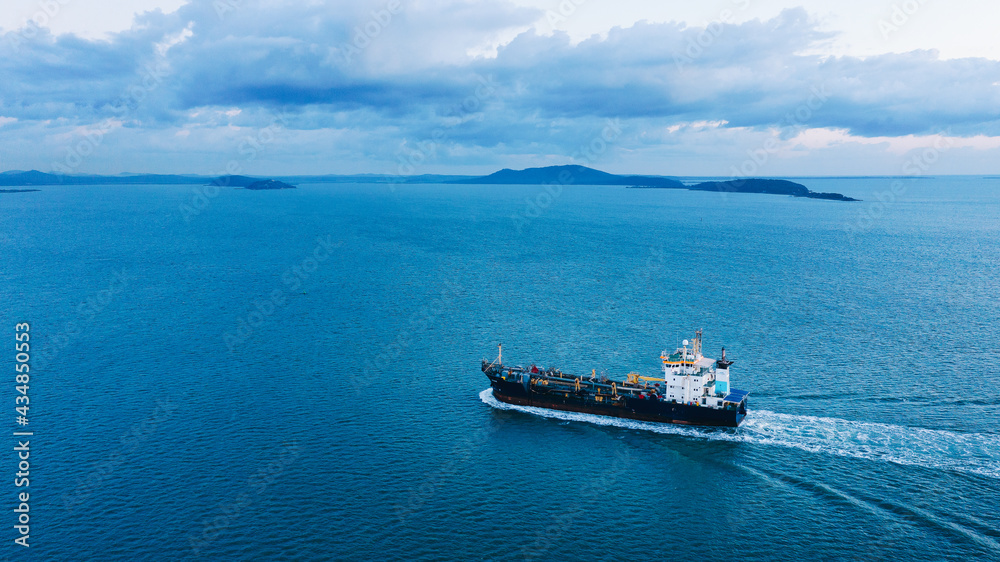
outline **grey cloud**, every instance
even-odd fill
[[[863,137],[931,133],[947,127],[957,135],[1000,135],[1000,62],[984,59],[941,60],[931,51],[863,58],[802,55],[829,38],[801,9],[788,10],[772,20],[691,28],[679,23],[640,23],[574,44],[562,33],[544,37],[529,29],[501,48],[493,59],[468,54],[502,32],[520,29],[542,18],[542,14],[498,0],[476,3],[448,0],[403,4],[385,20],[386,2],[238,2],[239,7],[220,13],[214,1],[198,0],[171,14],[150,13],[138,18],[134,27],[103,42],[43,34],[13,50],[11,41],[0,41],[0,116],[42,122],[51,120],[71,126],[119,117],[129,128],[150,132],[187,126],[208,127],[252,124],[279,110],[291,113],[290,128],[308,132],[329,127],[355,131],[364,149],[379,153],[426,139],[442,126],[447,133],[442,149],[457,146],[569,154],[608,118],[621,118],[634,130],[699,120],[728,121],[728,126],[760,129],[798,125],[843,128]],[[496,90],[467,110],[461,107],[489,76]],[[155,46],[187,29],[192,35],[161,55]],[[359,45],[358,32],[379,29]],[[212,110],[243,109],[231,115]],[[635,136],[632,142],[648,142],[650,137]],[[801,119],[803,105],[809,107],[808,118]]]

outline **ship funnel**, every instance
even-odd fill
[[[725,349],[723,346],[721,353],[721,357],[716,363],[718,369],[728,369],[734,362],[727,359]]]

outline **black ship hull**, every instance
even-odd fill
[[[493,392],[493,396],[500,401],[510,404],[625,418],[651,422],[720,427],[737,427],[746,415],[745,402],[736,407],[720,409],[647,398],[633,397],[622,397],[617,400],[604,400],[597,402],[587,393],[536,392],[530,386],[514,380],[505,380],[501,377],[488,374]]]

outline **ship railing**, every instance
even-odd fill
[[[615,382],[603,383],[580,378],[580,385],[589,388],[600,388],[609,390],[611,394],[620,394],[624,393],[631,394],[639,394],[652,391],[655,387],[629,385],[628,383],[620,383]],[[577,379],[557,376],[546,375],[544,376],[537,376],[537,379],[542,379],[554,382],[561,385],[575,387]],[[665,389],[657,390],[662,393]]]

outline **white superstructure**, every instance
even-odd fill
[[[660,354],[663,364],[664,400],[687,404],[694,404],[716,408],[722,408],[726,402],[738,402],[741,397],[731,396],[729,384],[729,367],[733,362],[726,360],[724,347],[722,351],[722,357],[718,360],[707,358],[702,355],[702,331],[698,329],[693,343],[685,339],[680,347],[671,355],[665,350]],[[655,380],[651,377],[640,377],[647,380]]]

